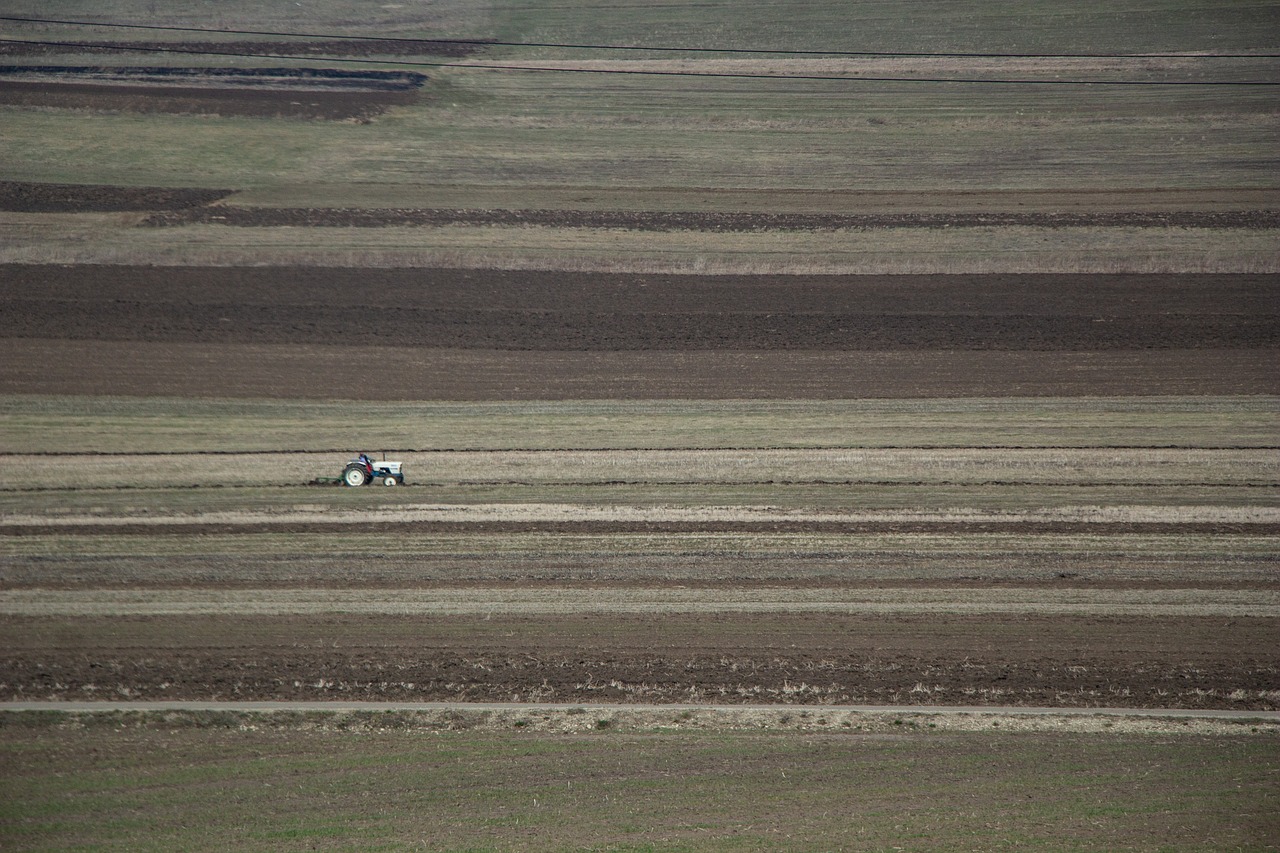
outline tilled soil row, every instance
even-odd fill
[[[986,533],[1023,534],[1065,534],[1094,533],[1100,536],[1131,534],[1178,534],[1280,536],[1280,524],[1239,522],[1045,522],[1023,521],[997,522],[853,522],[831,521],[479,521],[377,521],[362,520],[350,522],[150,523],[88,524],[0,524],[0,537],[78,535],[160,536],[226,534],[339,533],[343,532],[440,534],[453,533],[563,533],[567,534],[674,533],[795,533],[850,534],[906,533],[958,535]]]
[[[318,120],[348,120],[367,121],[394,106],[414,103],[419,96],[415,91],[343,92],[280,89],[252,90],[206,86],[162,86],[35,82],[0,80],[0,104],[98,111],[290,118]]]
[[[1126,227],[1153,228],[1268,229],[1280,228],[1280,210],[1129,212],[1022,212],[859,214],[824,214],[664,211],[609,211],[563,210],[284,208],[217,207],[156,213],[145,220],[144,227],[171,227],[195,224],[215,224],[240,227],[382,227],[468,225],[473,226],[529,226],[663,232],[672,231],[745,232],[865,230],[892,228],[930,229],[1022,226],[1039,228]]]
[[[467,57],[483,49],[487,40],[454,41],[423,39],[316,39],[287,41],[245,40],[208,42],[199,41],[164,42],[146,41],[79,42],[70,48],[65,44],[39,43],[33,38],[30,43],[12,42],[0,44],[0,56],[35,56],[64,54],[71,51],[77,54],[102,54],[114,56],[129,52],[171,52],[248,54],[260,56],[282,55],[295,56],[426,56]]]
[[[194,304],[25,298],[4,335],[13,338],[229,343],[322,343],[335,346],[363,346],[374,336],[399,345],[444,349],[487,349],[513,351],[839,351],[929,350],[1004,351],[1106,351],[1148,349],[1225,349],[1280,348],[1280,315],[1216,315],[1164,313],[1157,315],[1106,318],[1020,315],[857,313],[830,312],[819,315],[742,310],[732,313],[618,312],[436,309],[406,307],[362,320],[362,310],[338,305],[292,305]],[[367,323],[368,334],[349,334],[353,323]]]
[[[1038,396],[1231,395],[1280,393],[1274,354],[1271,350],[1118,350],[1103,352],[895,351],[864,352],[768,351],[632,351],[592,352],[423,349],[404,346],[369,329],[359,335],[364,346],[296,344],[167,343],[0,338],[0,388],[4,393],[325,400],[368,385],[371,377],[388,378],[377,388],[380,401],[686,400],[811,399]],[[24,309],[16,306],[7,316],[25,318]]]
[[[461,655],[428,650],[401,655],[378,649],[211,651],[105,653],[48,651],[0,660],[0,696],[7,700],[105,699],[502,701],[675,703],[684,702],[812,704],[942,704],[1088,707],[1277,709],[1276,670],[1272,663],[1215,661],[1210,667],[1189,666],[1172,660],[1126,664],[1080,656],[1068,662],[1052,657],[1012,660],[997,656],[959,660],[946,655],[837,655],[821,658],[785,652],[761,659],[723,651],[696,650],[678,657],[637,654],[555,656],[513,649],[504,655]]]
[[[1273,276],[661,276],[447,270],[83,267],[0,265],[0,305],[11,308],[4,338],[234,344],[317,344],[346,347],[374,345],[457,350],[572,352],[880,352],[925,351],[1080,352],[1280,348],[1280,314],[1275,310]]]
[[[1209,315],[1235,318],[1277,314],[1275,274],[1153,274],[825,275],[700,275],[432,268],[371,269],[356,267],[254,266],[250,267],[0,264],[0,297],[17,303],[33,298],[95,304],[245,305],[256,308],[330,306],[360,311],[373,308],[609,315],[693,315],[708,321],[718,314],[831,315],[838,316],[1081,317],[1093,320]],[[67,187],[51,184],[50,198],[64,198]],[[31,184],[10,185],[30,197],[38,192]]]
[[[422,618],[347,614],[322,616],[11,617],[0,622],[0,696],[6,699],[378,699],[483,701],[952,704],[1273,709],[1280,705],[1280,636],[1275,619],[1202,617],[1060,617],[1033,615],[698,614],[451,617]]]
[[[149,82],[159,84],[181,81],[189,86],[262,90],[288,89],[301,93],[320,90],[371,91],[398,91],[420,87],[427,80],[424,75],[406,71],[399,71],[277,67],[273,68],[136,66],[0,65],[0,81],[18,80],[58,84],[68,82],[110,84]]]
[[[124,187],[105,185],[57,184],[16,181],[0,181],[0,210],[19,212],[68,213],[176,210],[213,203],[233,194],[231,189],[141,187]]]

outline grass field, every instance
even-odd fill
[[[0,214],[0,226],[14,238],[0,253],[0,262],[54,264],[132,264],[231,266],[261,263],[284,266],[491,268],[665,274],[852,274],[1141,273],[1276,273],[1273,232],[1241,229],[965,228],[924,233],[916,231],[746,234],[646,233],[585,229],[469,227],[460,226],[366,229],[229,228],[213,225],[195,225],[159,230],[134,228],[132,214]]]
[[[506,731],[468,731],[469,720],[457,714],[445,728],[417,727],[401,714],[367,720],[318,717],[301,726],[256,718],[172,715],[139,725],[137,718],[6,720],[0,735],[5,760],[3,834],[24,849],[60,849],[85,843],[98,849],[321,849],[352,845],[365,849],[660,849],[664,850],[863,849],[1063,849],[1112,850],[1121,845],[1168,850],[1263,849],[1278,831],[1270,778],[1279,768],[1269,738],[1248,735],[945,731],[922,719],[860,719],[837,731],[696,731],[692,714],[646,730],[606,715],[583,713],[578,734],[538,733],[538,719],[515,720]]]

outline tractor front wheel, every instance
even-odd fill
[[[383,482],[384,486],[396,486],[398,483],[398,479],[394,476],[389,475],[384,477]]]
[[[345,469],[343,476],[343,480],[347,486],[357,487],[365,485],[368,481],[369,477],[363,467],[357,466],[350,466]]]

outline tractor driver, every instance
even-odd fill
[[[365,453],[360,453],[358,457],[359,461],[363,464],[368,475],[372,476],[373,468],[371,461]]]

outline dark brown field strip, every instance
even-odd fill
[[[418,96],[415,91],[348,92],[280,90],[254,90],[192,86],[160,86],[31,82],[0,80],[0,104],[94,111],[289,118],[319,120],[368,120],[393,106],[415,103]]]
[[[115,394],[119,396],[213,398],[236,397],[296,400],[373,399],[364,391],[375,378],[378,401],[702,400],[908,400],[920,397],[1046,397],[1177,396],[1184,394],[1280,394],[1280,363],[1271,350],[1137,350],[1093,352],[905,351],[853,352],[522,352],[483,350],[430,350],[400,345],[391,338],[384,346],[352,347],[218,343],[154,343],[131,341],[49,341],[33,338],[0,338],[0,392],[35,394]]]
[[[461,225],[480,226],[526,226],[607,229],[658,232],[678,231],[737,232],[869,230],[894,228],[929,229],[997,227],[1075,228],[1093,227],[1274,229],[1280,227],[1280,210],[1059,213],[1025,212],[850,214],[556,210],[301,208],[243,208],[224,206],[216,208],[163,212],[151,216],[142,224],[152,227],[171,227],[195,224],[214,224],[237,227],[357,227],[364,228]]]
[[[261,558],[262,573],[250,576],[244,574],[174,578],[138,573],[136,566],[163,561],[170,565],[183,560],[225,561],[218,557],[128,557],[103,560],[104,571],[91,577],[84,572],[82,558],[68,558],[64,563],[46,557],[10,558],[9,575],[0,581],[0,594],[22,590],[35,591],[205,592],[246,590],[296,592],[301,587],[298,575],[279,576],[281,566],[305,565],[307,594],[338,590],[418,592],[436,590],[455,592],[461,587],[478,591],[536,590],[551,587],[576,590],[666,591],[675,586],[682,590],[773,593],[779,590],[825,590],[837,594],[889,591],[989,591],[995,600],[1005,591],[1043,590],[1051,593],[1068,588],[1075,591],[1156,592],[1206,588],[1203,580],[1189,575],[1123,578],[1070,571],[1044,571],[1001,577],[958,574],[944,578],[879,578],[834,571],[803,577],[792,574],[722,577],[706,577],[695,570],[715,560],[715,556],[680,554],[679,564],[689,572],[668,571],[662,576],[632,574],[603,576],[599,572],[568,578],[547,569],[534,577],[526,569],[503,576],[468,577],[463,583],[456,577],[427,576],[421,568],[444,564],[455,567],[462,558],[472,568],[479,562],[474,554],[417,555],[410,553],[381,559],[412,567],[413,576],[362,573],[358,578],[320,574],[327,563],[349,560],[349,555],[338,554],[324,558],[272,555]],[[1270,592],[1280,589],[1280,578],[1246,580],[1213,578],[1212,591]],[[737,566],[752,560],[778,560],[774,554],[728,556]],[[1146,566],[1167,564],[1168,559],[1146,558]],[[15,578],[12,569],[30,568],[29,574]],[[583,561],[599,567],[600,557],[586,556]],[[812,560],[830,560],[832,553],[812,555]],[[128,560],[129,571],[119,571],[118,560]],[[566,558],[556,555],[557,568]],[[1257,562],[1274,562],[1263,555]]]
[[[1277,620],[1204,617],[1055,617],[1038,615],[696,614],[432,617],[349,614],[308,616],[9,617],[0,624],[0,694],[6,699],[98,699],[124,686],[135,699],[377,700],[635,702],[715,701],[730,704],[902,703],[1228,708],[1275,711]]]
[[[296,41],[245,40],[160,42],[144,41],[79,42],[71,49],[65,45],[31,42],[11,42],[0,44],[0,56],[35,56],[68,54],[103,54],[114,56],[130,51],[151,52],[159,50],[199,53],[310,56],[440,56],[460,58],[469,56],[483,49],[483,40],[472,39],[465,42],[416,39],[405,40],[385,39],[340,40],[335,39],[309,39]]]
[[[405,71],[363,70],[284,67],[242,67],[116,66],[16,65],[0,65],[0,85],[12,82],[34,82],[57,85],[68,83],[102,84],[149,83],[166,87],[175,82],[183,84],[183,88],[198,87],[221,91],[229,88],[277,91],[288,88],[298,94],[309,94],[317,90],[372,91],[399,91],[421,87],[427,78],[421,74]]]
[[[1051,316],[1016,314],[782,313],[741,308],[733,312],[597,312],[573,310],[487,310],[401,307],[366,321],[367,334],[350,334],[353,323],[369,309],[309,304],[288,305],[194,304],[134,301],[57,300],[27,297],[0,302],[11,318],[2,334],[11,338],[169,342],[364,345],[374,336],[408,346],[442,349],[487,349],[513,351],[864,351],[1098,351],[1168,349],[1280,349],[1280,314],[1180,314],[1169,311],[1143,316]]]
[[[515,352],[979,352],[1086,352],[1280,348],[1280,313],[1275,298],[1276,276],[1257,275],[1113,276],[1057,275],[949,276],[667,276],[440,270],[377,270],[274,268],[170,268],[1,265],[0,310],[9,318],[0,334],[9,339],[89,340],[149,343],[312,344],[336,347],[386,346]]]
[[[358,312],[376,308],[430,310],[646,315],[785,314],[803,316],[998,316],[1112,318],[1157,317],[1162,315],[1245,317],[1280,314],[1277,296],[1280,274],[1200,274],[786,275],[689,275],[447,269],[436,268],[382,269],[295,266],[231,267],[0,264],[0,299],[21,303],[29,299],[66,303],[208,305],[266,308],[342,307]]]
[[[424,349],[404,346],[369,332],[363,346],[120,342],[0,338],[0,392],[13,394],[155,396],[190,398],[314,399],[327,401],[368,386],[371,378],[380,378],[379,401],[462,401],[624,400],[887,399],[982,397],[1091,397],[1146,395],[1239,395],[1280,393],[1280,376],[1274,350],[1135,350],[1096,352],[904,351],[852,352],[663,352],[561,352]]]
[[[73,213],[80,212],[135,212],[179,209],[213,203],[232,194],[233,190],[225,189],[143,187],[124,187],[104,185],[60,184],[16,181],[0,181],[0,210],[19,212]]]
[[[981,533],[1052,534],[1094,533],[1100,535],[1147,534],[1182,534],[1280,536],[1280,524],[1268,523],[1171,522],[963,522],[721,521],[406,521],[354,521],[348,522],[176,523],[68,524],[22,524],[0,525],[0,536],[112,535],[138,536],[360,533],[375,534],[407,533],[428,534],[470,533],[497,534],[520,533],[596,534],[767,533],[875,534],[894,533],[959,535]]]

